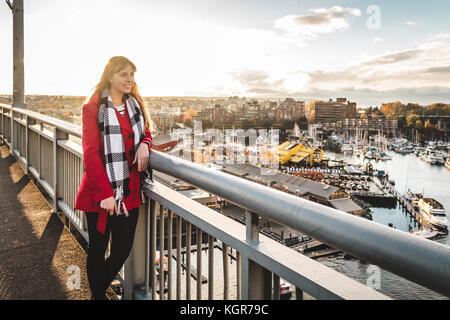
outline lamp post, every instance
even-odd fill
[[[10,0],[6,0],[7,5],[9,6],[12,11],[13,15],[13,98],[12,107],[25,107],[24,96],[24,34],[23,11],[23,0],[14,0],[12,5]]]

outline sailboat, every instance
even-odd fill
[[[295,123],[293,131],[293,136],[298,137],[300,137],[301,131],[300,133],[300,129],[297,123]]]

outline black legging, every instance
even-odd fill
[[[117,216],[116,214],[112,215],[108,215],[105,232],[106,233],[102,234],[96,230],[98,216],[98,212],[86,212],[86,215],[88,224],[89,244],[87,262],[87,271],[88,279],[93,299],[98,300],[106,299],[106,291],[112,281],[121,269],[131,250],[134,238],[138,215],[138,207],[129,211],[129,215],[127,218],[124,214]],[[110,255],[105,261],[105,254],[111,231],[112,239]]]

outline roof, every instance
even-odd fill
[[[347,198],[342,198],[344,199],[329,200],[330,205],[336,209],[339,210],[349,213],[362,210],[363,209],[352,200],[353,199]]]
[[[289,192],[299,196],[303,196],[309,193],[310,190],[301,187],[301,186],[289,183],[283,182],[279,182],[273,186],[278,189],[283,189],[283,187],[286,187]]]
[[[152,136],[152,141],[154,146],[162,145],[163,144],[174,141],[178,141],[177,139],[168,134],[164,134],[162,135],[156,135]]]
[[[296,193],[301,195],[310,194],[322,198],[327,199],[335,192],[339,190],[339,187],[332,186],[306,179],[301,177],[283,173],[279,173],[272,175],[260,175],[261,168],[248,164],[235,164],[233,165],[229,165],[222,169],[225,172],[233,174],[240,177],[245,177],[246,179],[255,181],[256,176],[257,177],[266,184],[270,181],[275,188],[281,188],[282,186],[286,186],[289,192]]]
[[[297,163],[305,159],[308,155],[305,155],[299,156],[298,153],[296,155],[292,157],[289,161],[292,162]]]
[[[223,172],[229,173],[235,175],[239,177],[243,177],[247,175],[248,175],[248,173],[244,171],[239,169],[233,165],[230,165],[223,168],[222,169]]]
[[[270,183],[273,181],[270,176],[258,175],[248,175],[244,177],[244,178],[251,181],[262,183],[266,185],[268,184],[266,183]]]
[[[347,173],[352,174],[362,174],[362,171],[361,171],[357,169],[352,166],[345,166],[344,169]]]
[[[208,193],[202,190],[198,189],[191,189],[189,190],[185,190],[177,191],[180,193],[188,197],[193,200],[198,199],[215,198],[215,196],[211,195]]]
[[[153,177],[157,180],[164,183],[172,188],[192,188],[195,187],[189,184],[184,181],[169,175],[159,171],[153,170]]]
[[[303,188],[308,189],[311,194],[314,195],[327,199],[335,192],[339,190],[339,188],[334,186],[327,185],[320,182],[313,181],[311,180],[306,179],[305,183],[301,185]]]

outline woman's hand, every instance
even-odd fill
[[[117,205],[115,200],[114,197],[111,196],[111,197],[105,199],[100,202],[100,207],[106,210],[111,215],[113,215],[115,211],[117,214],[118,210]]]
[[[137,160],[138,164],[138,170],[139,172],[144,170],[148,167],[149,155],[149,149],[147,144],[145,143],[140,143],[133,162],[133,164],[135,164]]]

